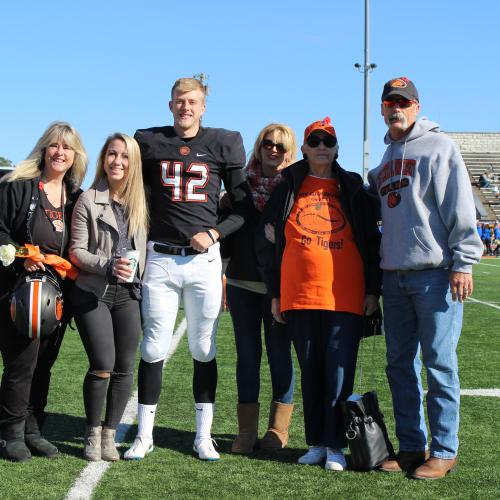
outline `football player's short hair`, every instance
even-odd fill
[[[201,81],[195,78],[178,78],[174,84],[171,90],[171,97],[173,98],[175,90],[179,90],[179,92],[184,93],[196,90],[199,90],[202,94],[204,99],[207,94],[207,90]]]
[[[261,146],[265,136],[269,134],[273,136],[272,140],[275,142],[282,143],[285,148],[285,161],[289,164],[295,162],[296,158],[297,143],[294,131],[287,125],[276,123],[271,123],[262,129],[258,135],[254,145],[252,156],[260,163],[262,161]]]

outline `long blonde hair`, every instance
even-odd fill
[[[102,179],[106,177],[104,166],[107,151],[111,142],[118,139],[125,143],[128,155],[128,172],[117,194],[121,199],[124,207],[130,235],[137,236],[142,230],[147,234],[149,223],[149,219],[142,174],[142,166],[139,146],[135,139],[123,133],[118,132],[109,136],[105,142],[100,152],[97,163],[96,170],[96,174],[93,182],[91,188],[96,188]]]
[[[261,148],[262,142],[267,134],[273,134],[273,140],[276,140],[276,135],[281,134],[281,140],[285,148],[284,162],[286,166],[290,165],[291,163],[295,162],[296,158],[297,143],[295,133],[289,126],[278,123],[271,123],[262,129],[258,135],[253,148],[251,159],[256,159],[260,164],[262,161]]]
[[[52,122],[48,127],[40,138],[27,158],[16,166],[15,170],[3,177],[2,181],[12,182],[16,180],[27,179],[32,179],[41,175],[44,167],[44,157],[46,149],[50,144],[59,142],[65,143],[73,149],[75,153],[74,161],[72,166],[67,172],[64,179],[70,186],[71,190],[75,190],[79,188],[85,176],[88,162],[87,155],[82,143],[79,133],[69,123],[63,122]]]

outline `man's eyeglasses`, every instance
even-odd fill
[[[275,143],[270,140],[266,139],[262,141],[261,145],[265,150],[272,151],[274,147],[275,149],[276,147],[277,152],[282,154],[286,152],[286,148],[284,144],[282,143]]]
[[[384,100],[383,102],[384,106],[391,108],[396,106],[403,109],[409,108],[415,101],[411,100],[401,99],[397,99],[395,100]]]
[[[319,146],[322,142],[327,148],[333,148],[337,144],[337,140],[334,136],[328,135],[322,137],[314,134],[309,136],[306,140],[306,142],[310,147],[315,148]]]

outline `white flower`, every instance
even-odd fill
[[[15,260],[16,250],[15,246],[11,244],[6,244],[8,245],[4,245],[0,246],[0,261],[4,266],[8,266],[12,264]]]

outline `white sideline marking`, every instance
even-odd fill
[[[90,500],[93,491],[104,474],[110,466],[112,462],[100,461],[90,463],[83,469],[66,496],[66,500]],[[123,441],[128,431],[134,422],[137,414],[138,392],[135,390],[128,402],[123,416],[121,422],[118,427],[115,440],[118,445]],[[180,341],[186,330],[187,324],[186,318],[183,318],[177,329],[174,333],[169,351],[165,360],[165,364],[169,360],[176,350]]]
[[[469,297],[468,296],[467,301],[471,301],[477,303],[483,304],[493,308],[498,309],[500,310],[500,306],[496,305],[492,303],[481,301],[477,299],[471,298],[473,297]]]
[[[488,266],[495,267],[499,268],[500,266],[500,265],[492,264],[483,262],[480,262],[476,264]]]
[[[461,389],[460,393],[462,397],[463,396],[475,396],[496,397],[500,397],[500,389],[496,388],[491,388],[493,389]]]

